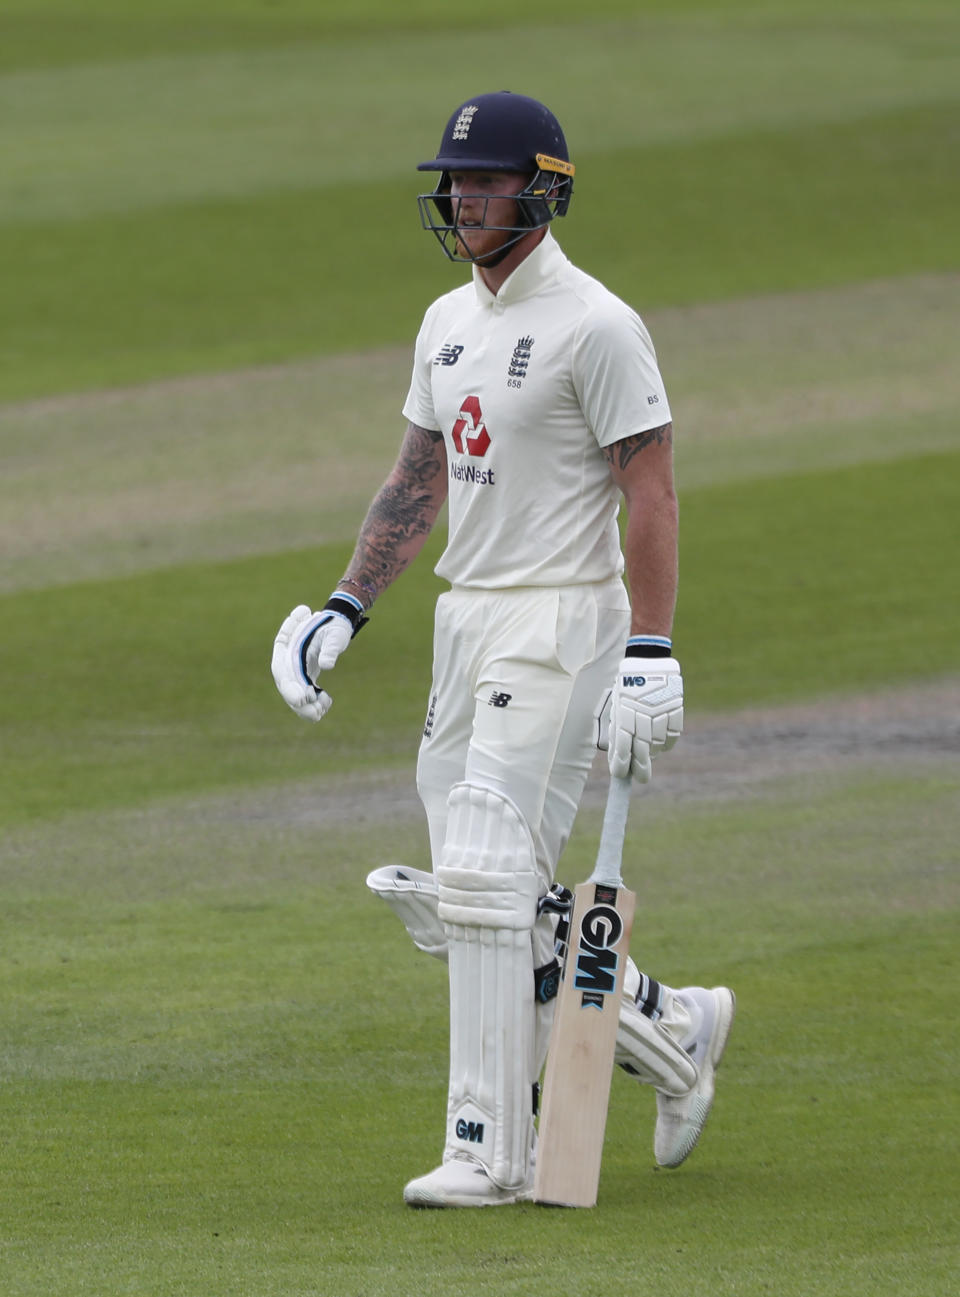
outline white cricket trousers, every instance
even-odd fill
[[[600,584],[491,591],[454,589],[440,596],[436,607],[432,690],[418,762],[417,787],[427,815],[434,871],[439,866],[446,830],[448,793],[454,784],[464,781],[508,796],[526,820],[534,841],[542,892],[553,882],[559,857],[567,842],[597,747],[597,711],[614,682],[629,631],[629,602],[620,578]]]

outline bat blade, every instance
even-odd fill
[[[596,1203],[625,969],[636,901],[635,894],[620,885],[596,881],[595,876],[575,889],[566,960],[558,998],[545,1074],[534,1185],[534,1201],[554,1205],[592,1208]]]

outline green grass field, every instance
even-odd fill
[[[910,719],[875,730],[887,744],[726,785],[661,767],[630,823],[627,880],[641,895],[634,950],[641,965],[675,985],[708,979],[737,989],[739,1016],[704,1143],[677,1173],[653,1166],[653,1096],[615,1076],[599,1206],[594,1212],[410,1213],[400,1189],[439,1157],[446,1081],[446,978],[363,887],[365,873],[388,859],[426,867],[426,834],[409,796],[426,692],[437,543],[385,598],[330,684],[337,704],[321,727],[302,726],[277,699],[267,667],[274,630],[294,602],[321,602],[342,567],[367,499],[394,459],[414,333],[428,301],[461,278],[417,226],[415,163],[433,153],[447,113],[473,91],[510,86],[545,99],[563,120],[577,167],[577,198],[557,233],[568,254],[639,308],[653,332],[676,416],[683,573],[676,636],[688,688],[688,751],[711,725],[745,736],[759,706],[789,756],[798,708],[823,718],[854,704],[877,716],[919,684],[956,700],[960,661],[955,571],[960,533],[960,380],[957,376],[960,20],[953,0],[596,0],[453,11],[435,0],[359,0],[350,6],[307,0],[7,0],[0,13],[0,634],[0,1289],[5,1297],[380,1297],[625,1293],[680,1297],[946,1297],[958,1268],[955,1104],[960,718],[945,715],[930,748],[911,741]],[[595,800],[584,807],[561,868],[568,883],[588,873],[600,821]]]

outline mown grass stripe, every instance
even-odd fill
[[[296,723],[275,693],[268,669],[271,640],[288,609],[336,581],[351,547],[343,545],[219,564],[205,563],[118,580],[16,594],[0,599],[0,674],[15,685],[0,696],[4,749],[0,769],[0,819],[16,822],[92,805],[119,806],[185,790],[255,784],[412,759],[426,708],[433,600],[441,584],[428,572],[441,538],[435,538],[419,566],[378,602],[373,620],[330,682],[336,706],[319,728]],[[960,452],[689,492],[683,503],[682,590],[674,641],[688,680],[690,706],[708,710],[807,698],[901,680],[908,662],[910,682],[957,670],[960,617],[947,555],[955,552],[960,511]]]
[[[332,202],[327,190],[275,193],[244,199],[173,206],[57,226],[9,225],[4,234],[4,292],[0,299],[0,400],[280,361],[391,344],[410,345],[429,300],[461,281],[417,227],[411,180],[343,185]],[[558,230],[566,252],[646,314],[653,308],[958,268],[955,222],[960,178],[941,163],[957,149],[956,105],[944,104],[872,117],[858,122],[738,136],[723,140],[625,150],[589,158],[569,221]],[[610,221],[610,203],[629,219]]]

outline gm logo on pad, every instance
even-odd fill
[[[483,1143],[484,1137],[484,1123],[465,1120],[461,1117],[457,1122],[455,1128],[457,1138],[470,1143]]]

